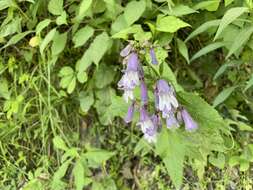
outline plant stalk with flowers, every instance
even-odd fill
[[[134,115],[135,110],[139,110],[140,114],[139,122],[137,124],[140,128],[143,133],[146,140],[151,143],[155,143],[157,138],[157,134],[159,129],[162,125],[162,117],[165,121],[166,125],[168,129],[172,130],[180,127],[180,125],[184,124],[185,130],[190,132],[194,131],[198,128],[198,124],[191,116],[188,112],[178,101],[176,97],[176,93],[173,86],[163,79],[158,77],[157,81],[154,85],[154,106],[155,113],[149,115],[149,106],[151,106],[148,96],[148,90],[147,86],[145,82],[145,78],[144,74],[143,67],[144,62],[140,62],[140,56],[141,52],[149,51],[150,58],[153,65],[159,65],[156,55],[154,47],[150,43],[146,43],[143,47],[144,49],[139,50],[138,46],[134,46],[134,43],[129,43],[120,53],[123,58],[123,64],[125,68],[123,71],[123,75],[118,84],[119,89],[124,91],[123,96],[124,100],[128,103],[130,99],[131,102],[124,120],[128,123],[132,122]],[[136,88],[140,88],[140,97],[134,97],[134,91]],[[140,102],[136,101],[140,98]]]

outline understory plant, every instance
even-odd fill
[[[0,189],[14,189],[33,190],[90,189],[94,190],[111,189],[252,189],[253,135],[253,74],[253,0],[247,0],[103,0],[0,0]]]

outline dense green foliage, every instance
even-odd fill
[[[253,159],[253,29],[253,0],[245,0],[112,0],[0,0],[0,189],[44,190],[77,189],[107,190],[148,189],[252,189],[253,185],[252,163]],[[174,130],[167,130],[163,127],[155,144],[150,144],[142,138],[140,131],[136,125],[139,113],[135,115],[134,122],[130,125],[125,124],[123,120],[129,105],[125,103],[117,86],[123,67],[119,52],[130,40],[141,47],[148,41],[154,45],[159,64],[152,66],[149,54],[144,51],[140,58],[144,71],[152,105],[155,99],[152,94],[154,81],[162,77],[174,86],[180,104],[186,107],[198,124],[200,129],[193,133],[186,132],[181,128]]]

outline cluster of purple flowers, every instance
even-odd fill
[[[147,87],[144,80],[144,73],[140,64],[139,60],[138,55],[132,44],[128,44],[121,52],[120,55],[124,58],[123,63],[126,64],[126,68],[123,72],[123,75],[121,79],[118,83],[118,88],[124,91],[123,96],[126,102],[129,102],[129,98],[131,101],[131,105],[129,106],[127,114],[125,118],[125,123],[130,123],[133,118],[135,109],[139,108],[140,114],[140,118],[138,123],[137,123],[140,127],[145,139],[149,142],[156,142],[157,131],[162,125],[162,123],[159,112],[162,116],[166,121],[167,128],[171,129],[180,127],[180,124],[184,123],[186,131],[195,131],[198,127],[197,123],[195,122],[186,109],[179,104],[176,98],[176,94],[174,88],[170,85],[163,79],[159,79],[156,83],[154,92],[155,98],[155,103],[156,113],[150,116],[147,111],[148,99],[148,92]],[[141,102],[137,105],[134,95],[134,88],[139,87],[141,92],[140,97]],[[150,48],[149,54],[150,52],[151,60],[152,64],[158,64],[154,49]]]

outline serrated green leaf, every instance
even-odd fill
[[[221,42],[215,42],[213,43],[208,45],[203,48],[193,55],[191,59],[190,58],[190,62],[191,62],[196,59],[204,55],[208,54],[208,53],[224,46],[225,46],[225,43]]]
[[[125,8],[124,13],[124,17],[126,21],[128,26],[129,26],[139,19],[145,10],[146,6],[146,4],[144,0],[140,0],[142,1],[133,1],[129,2]]]
[[[215,41],[227,26],[240,16],[244,13],[248,11],[248,8],[244,7],[235,7],[230,9],[226,12],[221,20],[220,25],[219,23],[219,27],[214,38],[214,42]]]
[[[79,47],[83,45],[87,42],[88,39],[92,37],[94,33],[94,29],[93,28],[89,26],[86,26],[82,28],[76,32],[72,39],[75,45],[74,47],[77,48],[75,47]]]
[[[157,19],[156,28],[159,31],[163,32],[167,32],[174,33],[175,32],[181,28],[187,27],[190,26],[189,24],[174,16],[165,16]]]
[[[180,189],[181,184],[182,186],[183,178],[183,171],[185,152],[185,144],[179,133],[175,131],[169,131],[164,127],[162,131],[157,139],[156,148],[155,150],[157,154],[161,157],[165,165],[171,179],[176,188],[176,189]]]
[[[48,4],[48,10],[51,14],[56,15],[61,15],[63,11],[63,0],[50,0]]]
[[[236,86],[232,86],[234,87],[231,87],[224,89],[222,92],[221,91],[215,99],[213,103],[214,108],[215,107],[225,101],[232,93],[236,88]]]
[[[201,33],[205,32],[206,31],[210,28],[213,27],[217,27],[220,23],[221,20],[217,19],[218,20],[214,20],[208,21],[204,23],[197,28],[186,38],[185,42],[189,41],[189,40],[198,35]]]

